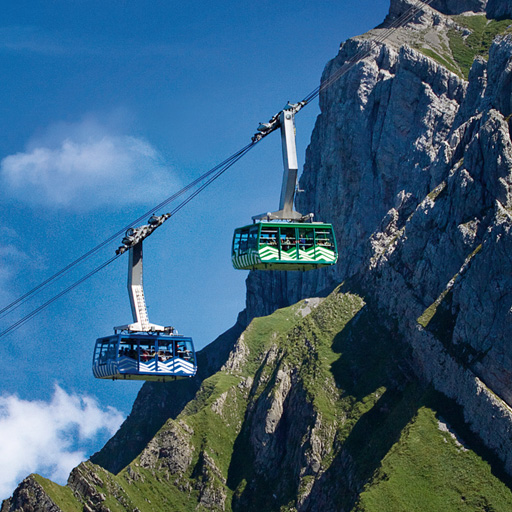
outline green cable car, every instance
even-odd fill
[[[279,113],[272,118],[268,124],[262,124],[258,129],[264,136],[279,127],[281,131],[284,171],[279,210],[275,212],[270,212],[253,217],[254,224],[235,229],[232,246],[232,262],[235,269],[250,270],[299,270],[304,271],[335,264],[338,259],[337,245],[332,224],[317,222],[312,222],[313,214],[304,215],[293,210],[298,170],[297,156],[295,142],[295,130],[294,115],[304,105],[301,103],[293,105],[289,104]],[[252,141],[260,140],[261,136],[256,134]]]
[[[277,222],[258,222],[258,223],[242,227],[235,230],[232,247],[232,261],[234,268],[245,270],[308,270],[334,264],[337,262],[338,254],[332,225],[323,223]]]

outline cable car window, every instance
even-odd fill
[[[282,227],[280,230],[280,240],[281,250],[288,253],[290,251],[296,248],[295,228],[286,228]]]
[[[249,232],[248,247],[249,250],[258,248],[257,247],[258,229],[258,227],[256,226],[251,228]]]
[[[176,342],[176,353],[178,357],[187,361],[194,363],[194,353],[191,340],[184,340]]]
[[[97,360],[99,364],[106,364],[110,358],[110,360],[115,359],[115,343],[108,339],[107,339],[97,345],[98,352],[97,353]]]
[[[150,342],[141,340],[140,345],[140,361],[144,363],[149,361],[155,358],[155,351],[154,342]]]
[[[238,230],[237,232],[236,230],[233,242],[233,253],[236,255],[238,255],[239,248],[240,244],[241,234]]]
[[[306,227],[302,228],[299,228],[299,248],[302,250],[307,250],[314,246],[314,228],[310,227]]]
[[[122,357],[129,357],[129,358],[137,360],[137,346],[132,343],[128,343],[125,341],[121,341],[119,347],[119,356]]]
[[[262,228],[260,238],[260,247],[265,245],[278,246],[277,238],[278,240],[278,228]]]
[[[173,357],[174,353],[173,347],[173,343],[165,340],[159,340],[158,343],[158,360],[161,362],[165,362]]]
[[[239,254],[242,254],[247,252],[248,244],[248,236],[249,234],[248,229],[245,229],[241,231],[241,235],[240,244]]]
[[[316,239],[317,246],[321,246],[334,251],[334,240],[332,232],[330,230],[318,229],[315,231]]]
[[[99,357],[101,345],[101,341],[97,340],[94,351],[93,357],[93,361],[98,362],[99,362]]]

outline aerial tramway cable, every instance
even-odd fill
[[[316,97],[323,91],[347,72],[358,62],[370,54],[370,53],[378,43],[382,43],[387,39],[401,26],[405,24],[409,21],[420,11],[421,7],[430,5],[433,0],[416,0],[416,3],[395,20],[390,25],[383,33],[376,37],[369,40],[371,48],[366,50],[362,49],[357,53],[348,61],[310,93],[301,101],[307,104]]]
[[[48,278],[28,292],[18,298],[0,310],[0,319],[15,310],[45,288],[48,285],[97,252],[102,248],[125,233],[128,229],[139,223],[157,211],[173,201],[220,169],[221,169],[220,175],[232,165],[251,148],[255,144],[251,143],[235,153],[190,183],[180,190],[157,205],[105,240]],[[172,212],[179,211],[184,205]],[[188,199],[185,204],[192,200]],[[203,185],[199,191],[203,190]],[[210,179],[207,184],[211,183]],[[197,191],[194,196],[198,193]]]
[[[0,333],[0,337],[1,337],[17,329],[22,325],[40,312],[58,299],[101,270],[107,266],[120,256],[116,254],[115,256],[100,265],[96,268],[50,299],[22,318]]]
[[[90,257],[129,229],[157,211],[170,203],[206,179],[204,183],[181,203],[171,211],[169,217],[175,214],[180,210],[242,157],[262,139],[279,127],[277,120],[282,111],[272,118],[268,130],[262,130],[253,137],[251,142],[174,194],[169,197],[93,248],[45,280],[41,283],[0,310],[0,318],[5,317],[73,268]],[[323,91],[347,73],[356,63],[370,55],[376,44],[384,42],[388,38],[399,28],[410,20],[420,12],[421,8],[430,4],[434,0],[417,0],[414,4],[395,20],[389,26],[384,32],[377,37],[370,40],[370,48],[358,52],[346,63],[306,96],[298,105],[298,111],[314,99]],[[62,291],[4,330],[0,332],[0,338],[16,330],[55,301],[110,264],[118,258],[119,254],[103,263]]]
[[[209,179],[170,212],[170,215],[174,215],[203,190],[219,177],[250,150],[254,147],[256,143],[252,142],[228,158],[189,184],[178,192],[174,194],[152,209],[143,216],[131,223],[128,228],[132,226],[153,213],[158,208],[165,206],[209,176]],[[23,317],[4,330],[0,332],[0,338],[16,330],[29,320],[39,313],[58,299],[95,274],[110,264],[118,258],[121,254],[116,255],[96,268],[38,307]],[[75,261],[35,288],[31,292],[33,296],[47,284],[59,277],[86,258],[117,237],[124,232],[127,228],[125,228],[94,248],[83,256]],[[11,308],[11,312],[25,302],[30,294],[30,292],[11,304],[16,306]],[[6,306],[3,311],[8,310]]]

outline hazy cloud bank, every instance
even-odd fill
[[[148,142],[140,138],[118,133],[115,128],[90,117],[76,123],[58,123],[51,126],[42,134],[31,140],[24,151],[5,157],[0,163],[0,177],[5,193],[24,203],[62,208],[84,210],[110,205],[117,208],[121,205],[137,203],[152,203],[162,198],[162,192],[168,190],[170,194],[175,189],[176,181],[157,150]]]
[[[99,436],[112,435],[119,427],[124,418],[120,412],[111,407],[102,410],[94,398],[67,393],[56,384],[53,396],[49,402],[37,400],[33,401],[23,400],[14,395],[0,395],[0,437],[3,441],[0,445],[0,500],[8,497],[19,482],[30,473],[37,472],[61,484],[65,484],[70,470],[88,457],[87,447],[98,442]]]

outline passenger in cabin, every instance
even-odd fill
[[[283,248],[284,250],[288,250],[295,245],[295,240],[290,238],[286,238],[283,244]]]
[[[150,359],[150,355],[148,351],[145,349],[143,349],[141,355],[141,360],[142,362],[146,362]]]

